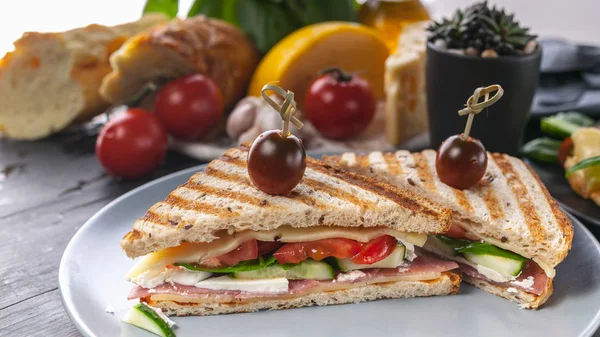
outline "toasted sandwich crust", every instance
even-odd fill
[[[520,289],[513,288],[514,292],[507,291],[508,288],[495,285],[485,280],[469,276],[470,275],[462,274],[462,279],[466,282],[494,295],[510,300],[519,304],[524,309],[537,309],[546,302],[553,293],[554,288],[552,279],[548,278],[547,284],[544,293],[538,295],[526,292]]]
[[[182,303],[170,301],[153,301],[149,296],[140,300],[154,307],[158,307],[168,315],[184,316],[193,315],[213,315],[246,312],[253,312],[261,310],[276,310],[318,305],[319,306],[350,303],[355,303],[387,298],[401,298],[434,296],[456,294],[459,289],[461,279],[459,275],[451,272],[444,272],[440,278],[427,281],[405,281],[381,283],[348,289],[300,295],[294,298],[282,299],[271,299],[249,302],[238,301],[225,303],[216,299],[212,301],[208,301],[201,303]]]
[[[350,153],[339,156],[326,157],[324,161],[336,163],[346,169],[377,177],[391,183],[410,190],[452,209],[454,221],[470,224],[468,229],[480,236],[502,242],[502,246],[540,262],[551,269],[564,259],[571,247],[573,228],[571,222],[559,208],[537,176],[527,165],[518,159],[504,154],[488,154],[488,169],[480,183],[471,189],[458,190],[442,183],[435,172],[435,151],[427,150],[420,153],[411,153],[402,150],[392,154],[375,152],[365,155],[358,155]]]
[[[144,216],[136,221],[132,231],[126,234],[120,244],[128,256],[133,258],[166,248],[180,245],[183,241],[194,242],[209,242],[218,238],[217,233],[226,229],[230,234],[246,230],[271,230],[286,225],[296,228],[326,226],[365,227],[386,226],[400,231],[430,234],[446,232],[450,225],[451,210],[414,193],[357,174],[346,172],[334,165],[325,164],[317,160],[308,159],[306,172],[300,184],[288,196],[274,196],[263,193],[252,184],[248,176],[246,163],[247,149],[229,149],[221,159],[211,162],[205,170],[197,173],[186,183],[177,188],[163,201],[152,206]]]

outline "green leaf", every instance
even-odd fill
[[[597,157],[592,157],[581,161],[576,164],[568,169],[565,174],[567,178],[574,172],[583,169],[591,167],[600,165],[600,156],[595,156]]]
[[[488,17],[480,15],[479,18],[486,22],[491,29],[497,34],[500,34],[500,28],[498,25],[498,24]]]
[[[472,242],[468,240],[463,240],[455,239],[442,235],[437,235],[437,238],[445,244],[455,250],[458,250],[463,248],[471,244]]]
[[[286,7],[285,5],[267,1],[253,0],[244,0],[238,2],[236,12],[240,28],[253,40],[258,50],[264,54],[276,44],[281,39],[300,27],[296,22],[296,19]]]
[[[178,0],[147,0],[143,10],[144,14],[154,12],[163,13],[172,18],[176,17],[178,10]]]
[[[230,273],[237,272],[254,270],[264,268],[272,265],[277,263],[276,259],[272,256],[265,259],[262,257],[253,260],[243,261],[234,266],[218,268],[209,268],[189,263],[174,263],[175,266],[180,266],[185,268],[189,270],[210,272],[217,273]]]
[[[325,1],[319,0],[285,0],[285,3],[292,14],[300,24],[307,25],[327,21],[357,21],[356,12],[354,8],[354,0],[329,0]]]
[[[220,19],[237,26],[238,25],[237,21],[236,8],[238,0],[195,0],[186,17],[192,17],[198,15],[205,15],[212,18]]]
[[[544,137],[544,138],[535,139],[525,144],[522,149],[522,153],[529,158],[533,159],[540,162],[547,163],[555,164],[559,162],[558,157],[558,152],[561,142],[561,141]]]

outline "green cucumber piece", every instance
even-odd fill
[[[523,146],[521,152],[529,158],[542,163],[546,163],[555,164],[559,162],[558,155],[559,148],[561,144],[560,140],[551,139],[546,137],[531,140]]]
[[[276,264],[262,269],[247,271],[236,272],[231,275],[235,278],[244,279],[259,279],[284,277],[291,280],[298,279],[329,280],[333,279],[335,275],[333,267],[324,262],[308,259],[298,264],[292,265],[289,264],[283,265]]]
[[[350,258],[342,259],[337,259],[340,271],[345,272],[353,270],[363,269],[378,268],[395,268],[401,265],[406,255],[406,248],[404,245],[398,244],[390,255],[384,259],[373,264],[357,264],[353,262]]]
[[[233,278],[246,279],[256,279],[277,278],[286,277],[286,271],[281,265],[278,264],[259,269],[247,271],[242,271],[233,273],[232,276]]]
[[[500,256],[492,255],[480,255],[469,253],[464,253],[463,255],[467,261],[486,267],[506,276],[518,276],[521,272],[525,265],[527,260],[523,258],[518,260]]]
[[[459,254],[453,247],[446,243],[440,238],[434,235],[430,235],[424,247],[424,248],[429,250],[441,256],[455,256]]]
[[[276,259],[272,256],[266,258],[260,257],[258,259],[243,261],[234,266],[218,268],[209,268],[190,263],[174,263],[175,266],[180,266],[185,268],[189,270],[210,272],[215,273],[232,273],[244,271],[248,271],[260,269],[273,265],[277,263]]]
[[[176,337],[169,325],[151,308],[144,303],[138,303],[129,310],[123,320],[128,323],[153,333],[162,337]]]
[[[582,127],[590,127],[595,125],[596,123],[592,118],[576,112],[567,112],[565,113],[560,113],[553,116],[547,117],[541,119],[540,127],[542,132],[557,138],[562,139],[568,137],[578,129]]]
[[[456,250],[462,254],[469,253],[475,255],[489,255],[501,257],[517,261],[527,261],[527,259],[517,254],[500,248],[496,246],[490,244],[486,242],[473,242],[468,245]]]
[[[335,275],[334,269],[330,265],[325,262],[308,259],[295,266],[291,268],[286,271],[286,279],[301,279],[324,280],[329,280],[334,279]]]

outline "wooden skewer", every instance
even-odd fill
[[[466,103],[466,107],[458,111],[459,116],[469,115],[466,124],[464,133],[462,135],[462,140],[468,140],[470,132],[472,127],[474,116],[479,113],[485,108],[489,107],[495,103],[502,97],[504,92],[503,88],[500,85],[496,84],[484,88],[484,87],[477,88],[472,96],[470,96]],[[479,99],[482,94],[485,95],[483,101],[479,103]],[[496,94],[489,99],[490,93],[496,91]]]
[[[265,84],[261,90],[261,94],[264,100],[279,113],[282,119],[282,136],[286,137],[290,135],[289,128],[290,121],[297,129],[303,128],[303,123],[294,116],[297,110],[297,104],[294,98],[294,93],[290,91],[286,91],[280,87],[273,84]],[[272,91],[281,96],[284,100],[281,106],[276,102],[265,92]]]

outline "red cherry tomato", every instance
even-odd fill
[[[154,108],[156,114],[165,125],[169,133],[177,138],[185,140],[195,140],[207,134],[217,126],[221,119],[223,114],[223,102],[221,92],[212,79],[200,74],[192,74],[170,82],[161,87],[158,91],[155,99]]]
[[[340,259],[352,257],[360,252],[362,248],[361,244],[353,240],[341,238],[336,238],[334,239],[324,239],[310,242],[292,243],[286,244],[276,251],[273,255],[279,263],[283,264],[290,263],[299,263],[309,258],[319,261],[327,257],[331,257],[332,256]]]
[[[217,258],[219,261],[221,266],[233,266],[243,261],[255,259],[258,257],[258,246],[256,240],[250,240],[243,243],[235,249],[225,254],[218,256]]]
[[[96,141],[96,155],[100,162],[111,175],[129,179],[139,178],[153,171],[163,160],[166,154],[168,142],[168,134],[159,119],[154,115],[142,109],[132,108],[122,114],[114,116],[102,129]]]
[[[384,259],[390,255],[393,251],[397,245],[397,240],[393,236],[385,235],[371,240],[363,246],[361,251],[356,255],[351,258],[352,262],[359,264],[372,264],[380,261]]]
[[[258,256],[263,256],[276,250],[280,248],[283,244],[284,243],[278,242],[274,242],[258,241]]]
[[[558,156],[561,166],[564,166],[564,163],[566,160],[571,154],[574,146],[573,141],[571,137],[568,137],[564,139],[560,145],[558,152]]]
[[[368,82],[364,79],[355,75],[348,75],[337,69],[333,69],[330,74],[326,74],[313,82],[307,92],[304,104],[304,112],[307,118],[324,136],[334,139],[345,139],[356,135],[365,130],[375,116],[376,100],[374,93]]]

